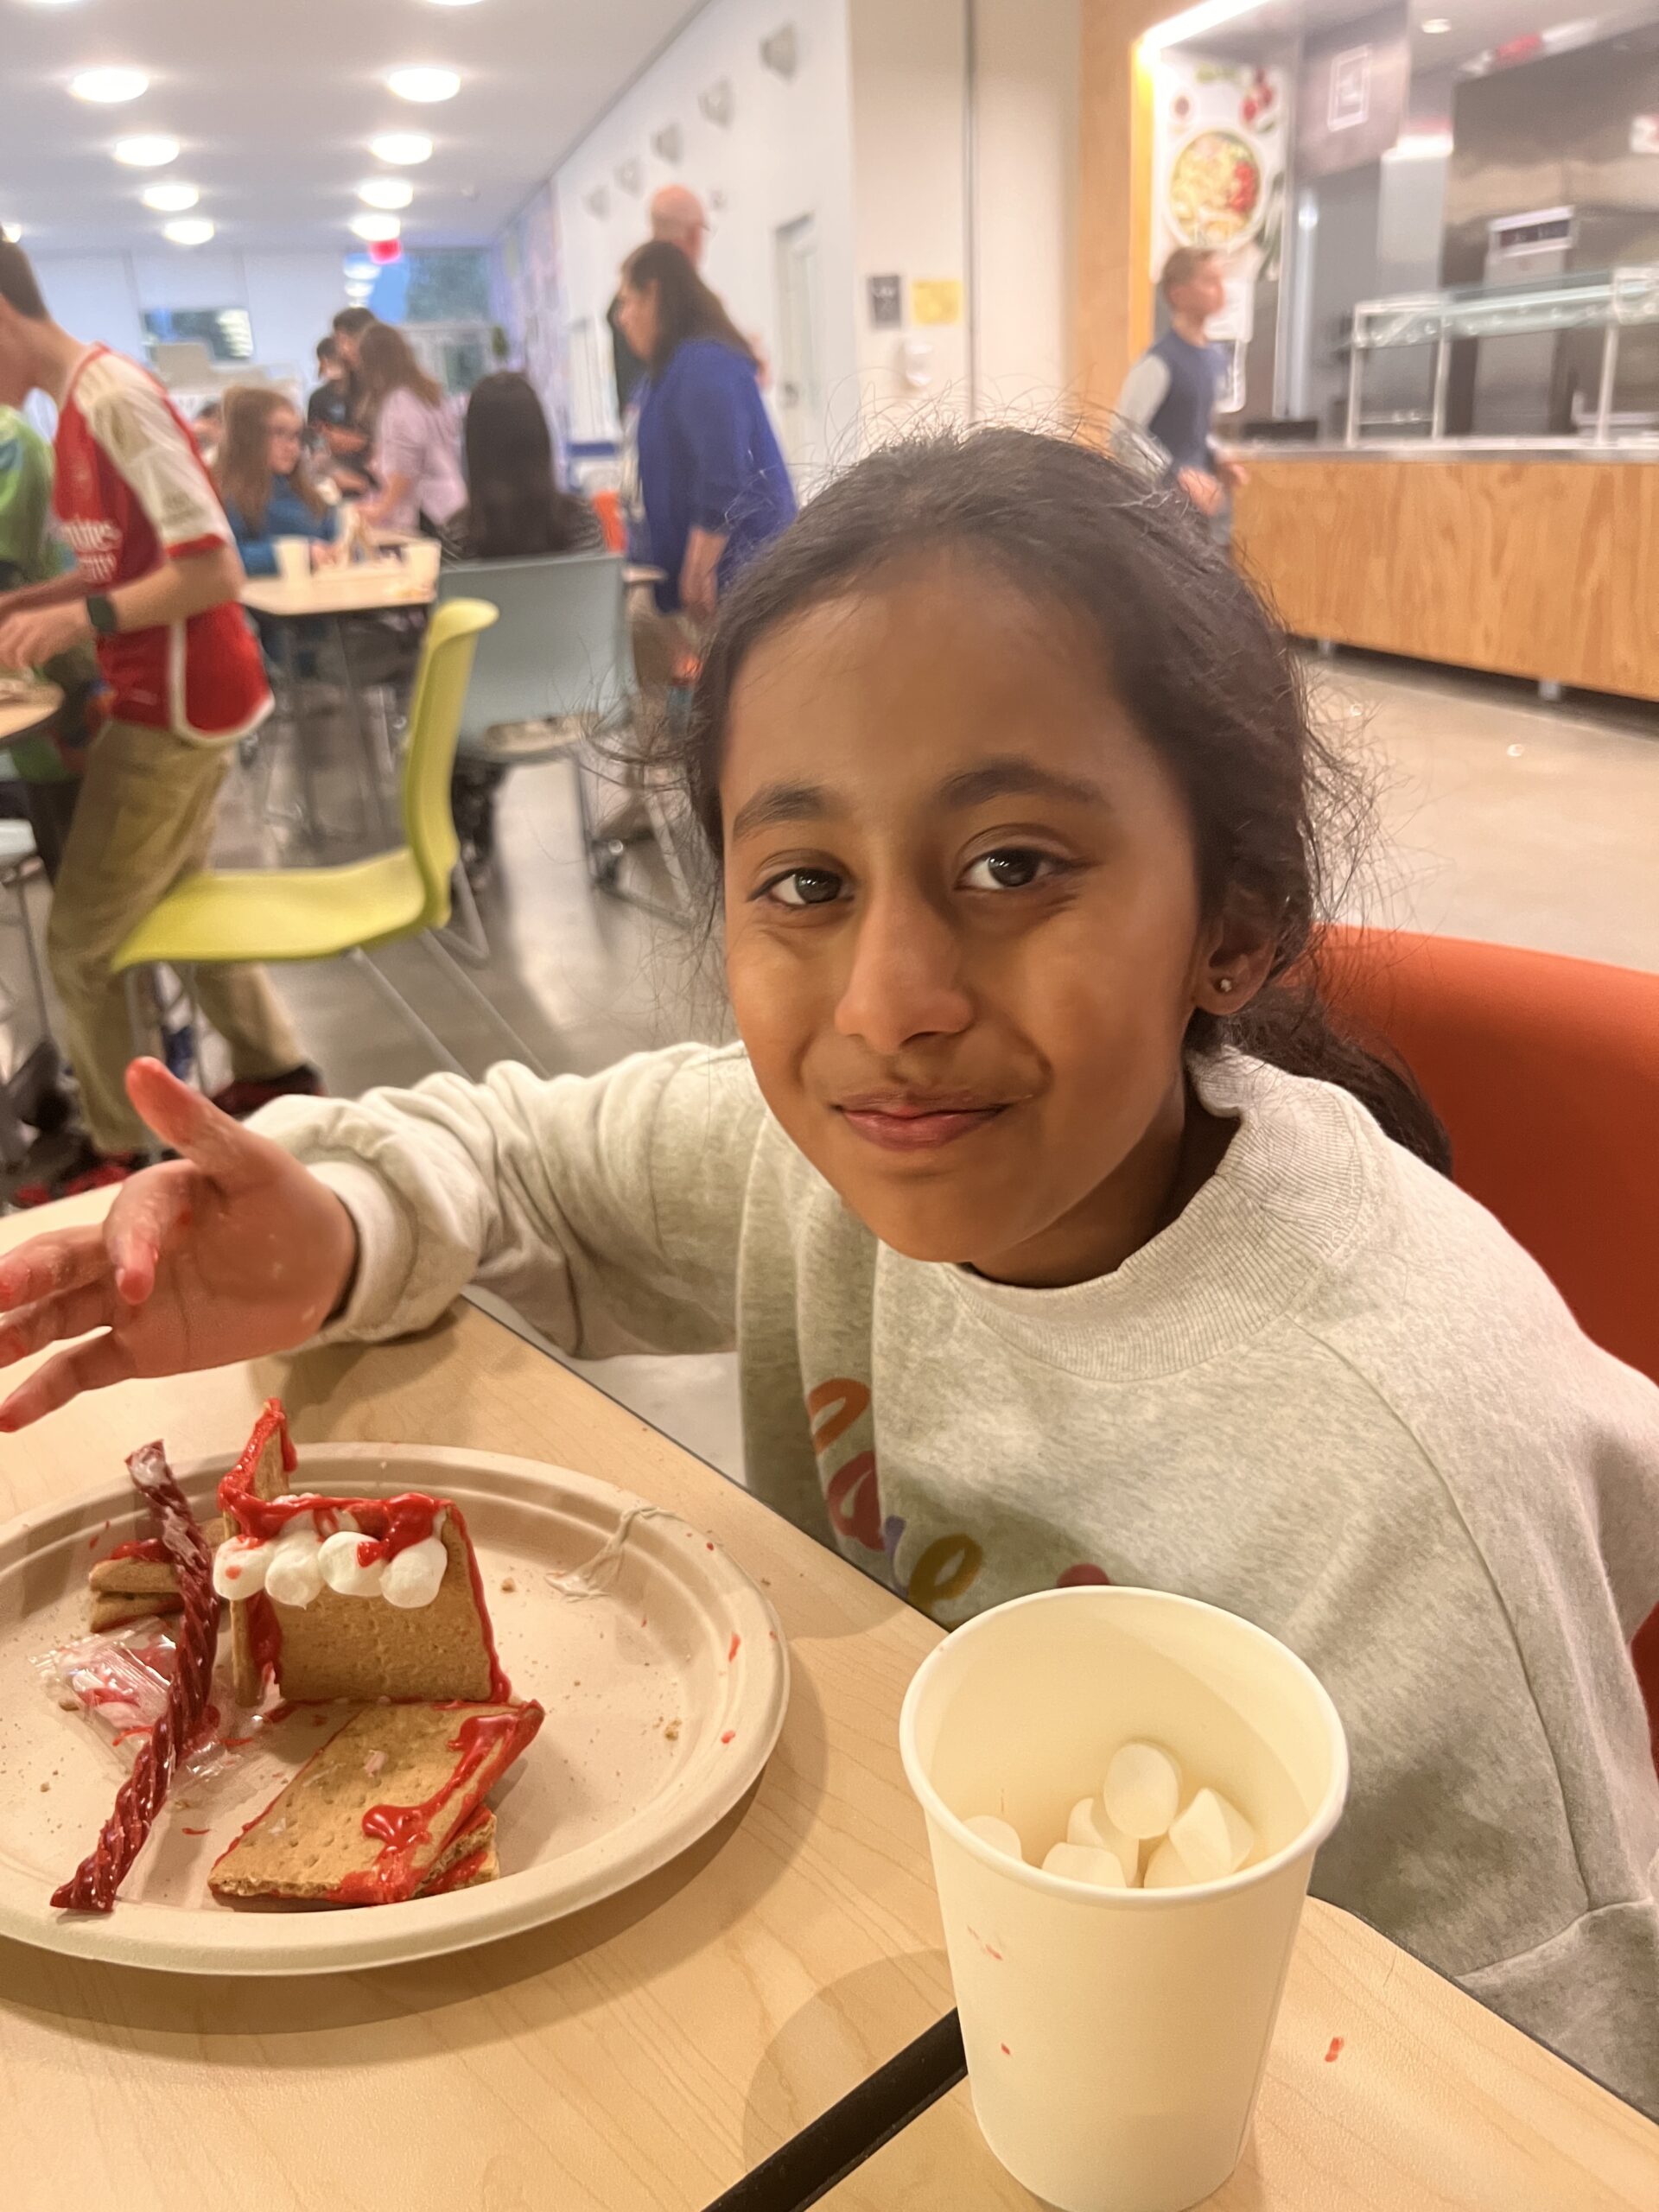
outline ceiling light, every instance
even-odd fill
[[[458,73],[448,68],[422,66],[393,69],[385,80],[390,90],[402,99],[420,104],[445,102],[457,94],[461,81]]]
[[[1448,34],[1452,27],[1450,19],[1443,17],[1431,17],[1424,20],[1420,28],[1425,35],[1435,36]]]
[[[170,242],[181,246],[196,246],[207,243],[215,234],[215,225],[206,218],[185,217],[168,223],[163,227],[162,235]]]
[[[161,167],[177,158],[181,148],[177,139],[162,134],[135,136],[117,141],[112,149],[114,158],[125,165],[142,168]]]
[[[156,212],[180,213],[194,207],[199,203],[200,193],[195,186],[183,182],[161,182],[145,188],[141,196],[144,206]]]
[[[397,215],[363,213],[352,217],[349,226],[356,236],[366,242],[385,241],[398,238],[401,232],[401,224]]]
[[[406,180],[400,177],[372,178],[359,184],[357,189],[359,198],[369,207],[386,210],[396,210],[408,207],[413,197],[413,188]]]
[[[463,6],[475,4],[475,0],[432,0],[432,4],[445,6]]]
[[[22,235],[22,226],[15,222],[0,222],[0,237],[10,243],[16,243]]]
[[[413,166],[426,162],[433,153],[433,142],[429,137],[417,132],[392,132],[378,136],[370,142],[369,149],[375,158],[390,166]]]
[[[143,71],[128,66],[101,67],[80,72],[69,81],[69,91],[77,99],[97,104],[122,104],[139,98],[148,90],[149,79]]]

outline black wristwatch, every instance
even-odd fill
[[[109,596],[93,594],[84,601],[88,619],[93,632],[102,635],[112,635],[118,632],[120,626],[118,612]]]

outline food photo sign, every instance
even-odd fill
[[[1233,352],[1233,373],[1218,404],[1224,413],[1243,404],[1243,353],[1252,334],[1255,283],[1277,276],[1283,230],[1288,118],[1287,78],[1281,69],[1245,62],[1173,51],[1158,54],[1154,69],[1154,208],[1151,274],[1155,283],[1170,252],[1179,246],[1209,247],[1224,257],[1227,308],[1210,323],[1210,335]]]

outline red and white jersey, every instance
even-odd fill
[[[62,405],[57,430],[54,505],[80,568],[99,594],[152,574],[166,558],[186,558],[232,542],[222,507],[186,425],[157,382],[135,362],[96,345],[76,365]],[[112,718],[203,742],[235,739],[258,726],[271,708],[270,694],[257,644],[240,606],[232,601],[182,622],[98,638],[99,668],[112,693]]]

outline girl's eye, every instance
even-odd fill
[[[1005,891],[1023,888],[1060,872],[1065,864],[1051,855],[1027,849],[1002,849],[982,855],[968,867],[963,880],[967,887],[977,890]]]
[[[843,890],[843,877],[829,870],[803,868],[787,871],[763,887],[760,896],[774,903],[795,909],[833,904]]]

